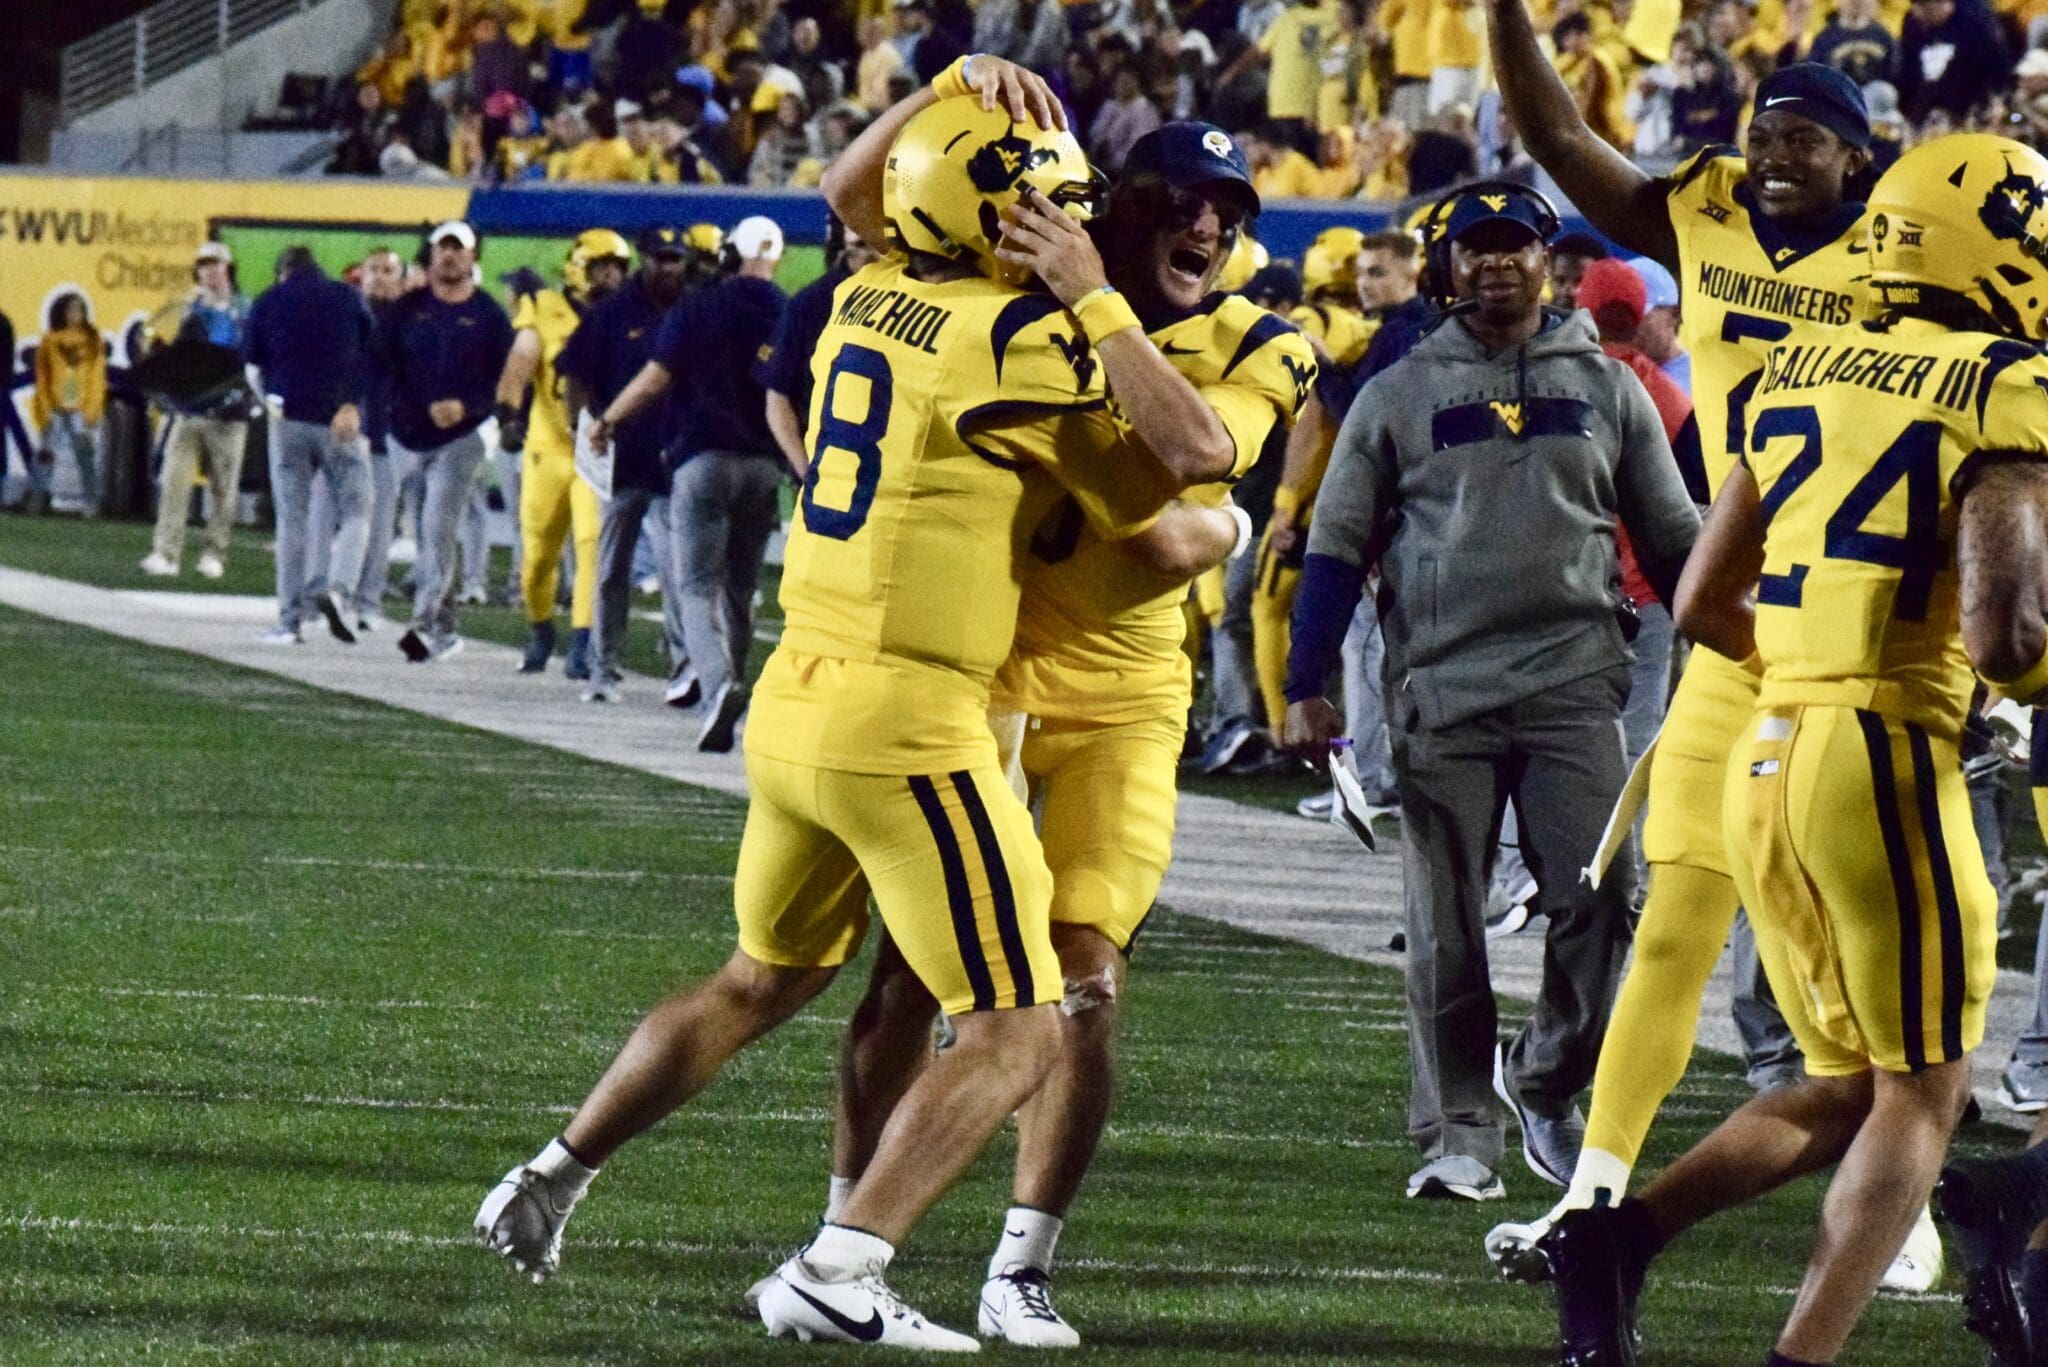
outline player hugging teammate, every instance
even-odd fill
[[[735,1052],[800,1011],[860,948],[872,895],[890,939],[845,1051],[841,1131],[830,1208],[814,1240],[753,1289],[760,1316],[773,1335],[968,1351],[976,1340],[929,1323],[895,1297],[882,1278],[896,1245],[1020,1106],[1027,1118],[1017,1198],[979,1304],[983,1334],[1041,1345],[1076,1342],[1045,1289],[1054,1239],[1101,1132],[1109,1101],[1109,1039],[1126,956],[1168,860],[1179,733],[1190,699],[1178,604],[1190,580],[1247,544],[1250,523],[1230,506],[1226,487],[1300,405],[1315,368],[1296,328],[1210,288],[1257,203],[1242,158],[1221,129],[1173,124],[1134,147],[1099,240],[1086,230],[1102,191],[1045,83],[1005,61],[975,56],[881,117],[835,163],[826,191],[849,229],[893,250],[843,283],[814,356],[810,462],[784,564],[785,632],[758,685],[746,746],[751,803],[735,881],[739,945],[724,969],[662,1003],[642,1023],[559,1138],[506,1176],[477,1212],[477,1235],[537,1281],[555,1271],[567,1218],[609,1154],[703,1089]],[[929,1024],[938,1009],[952,1017],[956,1042],[932,1057]],[[1010,772],[1044,805],[1043,845]],[[992,700],[1006,719],[1003,750],[990,726]]]

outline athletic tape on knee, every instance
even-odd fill
[[[1065,994],[1059,1006],[1063,1015],[1072,1017],[1097,1008],[1114,1004],[1117,998],[1116,978],[1112,968],[1106,966],[1099,974],[1082,978],[1067,977],[1063,983]]]

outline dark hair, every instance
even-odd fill
[[[1569,36],[1580,33],[1590,34],[1592,30],[1592,22],[1590,16],[1583,11],[1576,11],[1555,24],[1552,31],[1553,40],[1559,42]]]
[[[317,259],[309,246],[302,244],[296,244],[286,247],[277,259],[276,272],[279,278],[308,269],[319,270]]]
[[[84,322],[91,324],[91,310],[89,301],[81,290],[66,288],[51,299],[46,317],[46,331],[55,332],[65,326],[64,315],[68,303],[76,299],[84,315]]]
[[[593,136],[601,140],[608,140],[619,136],[618,122],[613,107],[602,101],[597,101],[583,110],[583,116]]]
[[[1560,235],[1549,244],[1550,253],[1553,258],[1569,256],[1597,260],[1608,259],[1611,253],[1601,240],[1589,233],[1575,231]]]

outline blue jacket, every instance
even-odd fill
[[[755,368],[766,355],[787,299],[773,282],[737,275],[685,296],[668,314],[655,345],[654,356],[675,378],[670,393],[671,436],[666,450],[672,466],[704,450],[775,456],[779,452],[766,423],[764,387]]]
[[[473,432],[493,411],[497,384],[514,337],[509,318],[495,300],[479,289],[460,304],[446,304],[425,287],[404,296],[393,305],[379,337],[382,358],[391,377],[389,433],[404,449],[430,451]],[[428,414],[432,405],[447,398],[461,401],[463,416],[451,427],[438,427]]]
[[[244,359],[261,370],[264,392],[282,397],[285,418],[325,425],[343,404],[364,404],[372,345],[372,324],[367,308],[355,290],[310,267],[295,271],[259,296],[245,323],[242,341]]]
[[[557,375],[573,378],[588,390],[593,414],[601,414],[652,357],[665,311],[648,292],[644,272],[589,310],[556,360]],[[670,483],[661,457],[666,428],[664,405],[656,403],[617,428],[612,438],[613,487],[666,495]],[[688,383],[687,377],[678,376],[678,383]]]

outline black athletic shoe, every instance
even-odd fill
[[[1963,1258],[1966,1280],[1962,1298],[1966,1328],[1987,1343],[1996,1367],[2027,1367],[2037,1361],[2048,1361],[2048,1343],[2037,1357],[2032,1324],[2026,1315],[2017,1288],[2021,1258],[2034,1223],[2014,1210],[2022,1204],[2000,1167],[2000,1160],[1959,1160],[1942,1169],[1934,1194],[1934,1206],[1954,1235],[1954,1245]]]
[[[339,593],[331,588],[319,593],[316,601],[332,636],[341,643],[353,645],[356,641],[356,636],[345,614],[345,605]]]
[[[432,650],[417,630],[409,628],[398,641],[398,646],[410,663],[423,663],[432,657]]]
[[[593,656],[591,628],[573,628],[564,666],[564,674],[566,678],[577,681],[584,681],[591,678]]]
[[[1627,1248],[1622,1225],[1611,1207],[1569,1211],[1537,1245],[1549,1264],[1555,1288],[1560,1336],[1560,1367],[1635,1367],[1636,1349],[1633,1315],[1648,1259],[1647,1254]]]
[[[746,686],[729,681],[719,689],[708,705],[706,719],[698,735],[697,748],[700,752],[725,753],[733,749],[735,729],[748,704],[749,692]]]
[[[557,629],[551,620],[530,624],[530,636],[519,670],[523,674],[538,674],[543,672],[554,652],[557,640]]]

